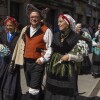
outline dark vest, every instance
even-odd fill
[[[78,41],[80,37],[79,35],[74,32],[75,31],[70,30],[69,33],[69,34],[62,43],[61,40],[61,36],[62,32],[55,33],[53,39],[53,41],[51,45],[54,51],[55,52],[59,52],[57,53],[63,54],[67,53],[72,50]]]
[[[47,76],[48,74],[47,80],[46,87],[47,85],[47,90],[51,92],[56,95],[68,96],[72,97],[76,95],[76,91],[75,91],[76,89],[75,84],[76,86],[75,79],[75,69],[74,62],[71,62],[73,61],[59,63],[58,65],[54,66],[53,66],[57,60],[59,61],[62,55],[71,51],[77,43],[80,37],[78,37],[80,36],[73,31],[71,29],[68,34],[70,34],[63,40],[65,41],[61,42],[61,36],[62,32],[55,33],[53,39],[52,45],[51,45],[53,49],[54,52],[51,57],[50,62],[50,67],[49,65]],[[63,73],[64,71],[64,75]],[[71,71],[71,75],[70,73]]]

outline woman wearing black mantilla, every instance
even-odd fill
[[[77,62],[81,62],[83,59],[82,48],[83,48],[80,43],[78,43],[79,38],[80,40],[80,36],[74,32],[75,26],[75,21],[70,15],[64,14],[60,14],[58,18],[58,24],[60,32],[54,34],[52,45],[53,53],[50,60],[50,66],[48,67],[47,74],[46,90],[45,93],[45,100],[75,100],[75,98],[77,94],[76,70],[77,70]]]

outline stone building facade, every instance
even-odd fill
[[[52,24],[54,28],[57,24],[57,16],[61,13],[67,13],[74,17],[74,18],[78,24],[78,22],[80,22],[84,24],[93,25],[97,25],[100,21],[100,0],[0,0],[0,17],[3,17],[4,18],[9,15],[15,17],[18,21],[20,23],[24,25],[28,24],[29,22],[29,21],[26,15],[26,11],[25,8],[27,3],[31,3],[35,5],[38,8],[42,10],[43,9],[47,7],[50,8],[50,12],[48,14],[49,18],[48,16],[47,19],[48,23]]]

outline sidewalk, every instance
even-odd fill
[[[78,83],[79,93],[80,96],[78,100],[93,100],[88,98],[94,96],[96,96],[100,97],[100,90],[98,91],[97,95],[93,94],[94,88],[96,91],[95,87],[100,89],[100,86],[98,83],[99,82],[100,78],[93,78],[92,75],[88,74],[90,75],[79,75]],[[22,90],[23,94],[27,93],[25,92],[28,91],[28,88],[26,84],[25,77],[23,69],[21,69],[21,82]],[[98,84],[98,87],[96,87],[97,85]],[[92,94],[94,95],[91,95]]]
[[[28,90],[28,86],[27,88],[25,77],[24,70],[25,69],[21,68],[21,76],[20,74],[21,78],[21,83],[22,93],[25,94]]]
[[[100,88],[100,84],[98,84],[100,80],[100,78],[93,78],[92,75],[88,74],[90,75],[79,75],[79,82],[78,80],[79,89],[80,97],[82,97],[77,100],[98,100],[98,99],[94,99],[94,97],[100,97],[100,90],[98,92],[98,88],[99,90]],[[97,87],[97,85],[98,85],[98,86]],[[100,100],[100,98],[99,99]]]

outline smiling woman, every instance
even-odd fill
[[[14,72],[13,74],[10,66],[9,66],[11,62],[12,55],[16,44],[19,37],[19,33],[17,31],[17,25],[18,27],[16,19],[12,18],[14,17],[9,16],[5,19],[4,24],[6,28],[6,32],[1,33],[0,36],[0,56],[2,57],[3,61],[2,65],[0,65],[0,94],[2,98],[0,98],[0,100],[16,100],[16,99],[20,100],[21,93],[20,82],[20,67],[17,65],[16,64],[17,68],[13,70],[15,71]],[[12,66],[12,70],[13,68],[15,66]],[[17,98],[15,98],[15,97],[16,94],[16,97],[19,97]]]
[[[77,62],[81,62],[83,59],[83,55],[81,51],[81,49],[83,49],[82,45],[78,44],[79,38],[80,38],[78,34],[75,33],[75,21],[70,15],[66,14],[61,14],[58,18],[58,26],[60,31],[54,34],[53,39],[51,46],[53,50],[49,64],[47,74],[46,88],[45,95],[45,99],[43,100],[75,100],[75,98],[77,94],[78,90],[77,89],[77,81],[76,79],[77,75],[76,71],[77,69],[77,65],[76,67]]]
[[[66,23],[65,19],[64,21],[62,17],[59,17],[58,21],[58,25],[60,30],[64,31],[69,28],[69,25],[67,24]]]
[[[15,19],[12,17],[8,16],[6,20],[5,19],[4,24],[8,32],[12,33],[17,30],[18,25],[16,19]]]

